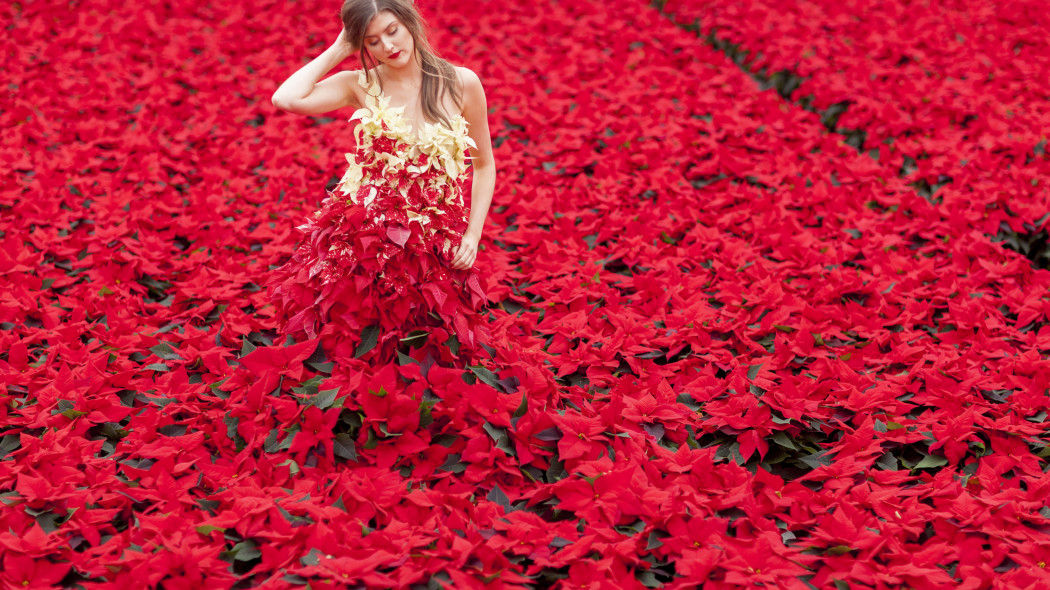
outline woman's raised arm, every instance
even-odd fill
[[[340,72],[321,82],[317,81],[350,55],[351,49],[345,38],[345,29],[339,35],[335,42],[319,56],[294,73],[278,87],[272,98],[273,105],[279,109],[298,114],[307,115],[320,114],[348,106],[359,107],[357,97],[353,89],[357,73],[346,71]]]

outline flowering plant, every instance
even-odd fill
[[[447,193],[431,184],[394,184],[388,166],[413,165],[422,179],[469,183],[469,171],[449,180],[433,176],[435,149],[413,151],[457,124],[406,138],[384,121],[362,138],[395,159],[376,160],[355,150],[340,178],[352,132],[339,117],[284,118],[258,97],[286,72],[279,60],[310,51],[300,31],[328,31],[330,16],[291,4],[255,14],[239,3],[159,3],[144,11],[110,0],[71,10],[46,2],[11,3],[1,45],[9,57],[0,201],[0,584],[19,588],[416,586],[535,588],[1000,588],[1048,586],[1047,494],[1050,272],[994,240],[995,223],[1038,222],[1045,153],[1029,144],[1040,127],[1041,4],[1006,3],[990,18],[956,18],[979,4],[854,3],[678,2],[675,22],[640,0],[502,3],[499,11],[440,0],[428,5],[435,41],[485,78],[500,176],[474,279],[429,280],[418,301],[392,295],[396,286],[440,270],[441,228],[457,232],[453,217],[420,220]],[[422,340],[456,346],[458,298],[481,296],[492,357],[459,369],[428,360]],[[772,74],[802,58],[818,112],[757,86],[709,32],[767,59]],[[296,299],[318,315],[299,318],[302,341],[287,340],[266,280],[281,275],[281,302]],[[858,101],[849,123],[868,130],[863,152],[827,124],[844,91]],[[340,280],[304,287],[354,263],[388,282]],[[955,23],[976,52],[954,63],[944,22]],[[971,122],[946,113],[1006,97],[1010,112],[980,110]],[[405,322],[413,304],[436,312],[424,335]],[[295,255],[310,260],[302,276],[273,272]],[[347,230],[345,251],[311,233]],[[965,171],[930,194],[943,170]],[[435,248],[406,266],[402,253]],[[536,43],[493,43],[495,34]],[[889,77],[899,61],[913,73]]]

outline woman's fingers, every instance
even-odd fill
[[[341,28],[336,40],[332,45],[343,45],[347,44],[346,33],[345,28]]]
[[[469,243],[461,243],[452,261],[451,266],[453,269],[462,270],[468,269],[472,266],[477,254],[476,248],[473,248]]]
[[[463,245],[461,244],[457,249],[450,264],[453,269],[458,269],[460,264],[463,257]]]

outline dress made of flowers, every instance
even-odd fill
[[[269,294],[276,307],[282,331],[298,339],[319,337],[335,355],[360,355],[364,348],[390,359],[402,339],[418,340],[423,331],[442,344],[454,336],[458,346],[473,350],[488,338],[488,330],[478,312],[486,297],[475,272],[450,269],[451,260],[467,226],[467,209],[464,202],[465,173],[468,167],[467,146],[476,146],[466,132],[467,122],[461,115],[451,118],[451,125],[427,123],[418,138],[403,115],[404,107],[390,107],[376,80],[370,85],[363,71],[357,80],[367,92],[366,107],[357,110],[349,121],[359,121],[355,129],[356,148],[345,155],[349,164],[341,180],[323,201],[321,207],[298,228],[303,234],[291,259],[272,274]]]

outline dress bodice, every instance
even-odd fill
[[[357,81],[366,91],[366,105],[354,112],[350,121],[359,121],[354,130],[357,143],[355,150],[346,154],[348,167],[336,188],[356,203],[368,204],[369,194],[360,195],[368,185],[389,184],[404,190],[406,180],[415,180],[422,190],[452,188],[462,202],[458,188],[468,164],[467,148],[477,146],[467,133],[467,120],[461,115],[452,116],[450,123],[424,123],[422,133],[414,135],[411,123],[404,117],[405,107],[390,107],[390,98],[382,92],[376,79],[369,85],[365,72],[361,71]]]

